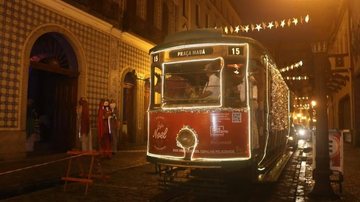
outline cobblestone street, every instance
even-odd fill
[[[149,201],[153,202],[220,201],[263,202],[360,202],[360,0],[0,0],[0,202],[83,202]]]
[[[37,186],[38,190],[9,198],[4,199],[4,201],[97,201],[218,201],[222,200],[231,201],[313,201],[307,197],[314,183],[311,177],[311,165],[312,159],[311,153],[305,156],[301,150],[297,150],[289,161],[277,183],[269,184],[257,184],[251,185],[243,183],[238,183],[239,187],[233,191],[226,190],[221,194],[217,194],[210,188],[207,192],[199,194],[194,189],[186,187],[186,183],[178,187],[166,189],[160,185],[160,177],[155,172],[154,166],[146,162],[144,147],[139,149],[125,150],[118,153],[110,159],[104,159],[101,161],[105,173],[111,177],[105,180],[96,180],[94,184],[89,186],[89,190],[87,195],[84,194],[85,188],[84,184],[74,183],[70,183],[64,193],[62,181],[59,180],[64,174],[66,162],[53,164],[57,169],[48,165],[37,168],[35,173],[32,169],[12,175],[19,177],[14,179],[20,180],[25,183],[11,184],[6,185],[5,180],[9,180],[10,176],[1,176],[2,189],[5,190],[18,186],[18,190],[27,191],[26,186]],[[338,201],[359,201],[360,197],[358,173],[360,165],[355,159],[360,155],[360,149],[354,147],[346,143],[345,149],[343,193],[339,193],[339,185],[333,185],[334,191],[342,198]],[[47,184],[48,188],[40,183],[45,183],[55,178],[58,179],[51,184]],[[17,164],[13,162],[6,167],[13,168]],[[56,157],[64,157],[64,155],[56,155]],[[39,178],[33,183],[34,177]],[[38,164],[40,158],[36,158]]]

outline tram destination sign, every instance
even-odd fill
[[[184,57],[195,56],[208,55],[213,53],[213,48],[209,47],[205,47],[201,48],[192,48],[169,51],[171,52],[169,54],[171,58]]]

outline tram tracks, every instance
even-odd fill
[[[163,191],[159,199],[154,201],[184,201],[195,200],[206,201],[210,200],[233,201],[285,201],[294,201],[298,190],[301,158],[299,155],[299,151],[295,151],[289,159],[278,181],[274,183],[265,182],[261,183],[250,183],[249,181],[238,179],[234,177],[227,177],[220,173],[222,172],[209,174],[197,173],[190,170],[182,169],[177,169],[176,171],[164,172],[160,174],[159,183]]]
[[[186,169],[178,169],[175,171],[161,173],[159,181],[159,185],[163,191],[163,197],[165,197],[160,200],[173,201],[177,201],[177,199],[184,199],[184,197],[188,200],[192,199],[201,200],[213,200],[217,199],[221,200],[228,199],[230,200],[239,197],[239,191],[237,188],[241,187],[245,187],[244,182],[237,180],[237,181],[228,176],[224,175],[224,173],[213,171],[196,170]]]

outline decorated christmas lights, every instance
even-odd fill
[[[309,109],[310,107],[310,105],[308,104],[296,104],[294,105],[293,106],[293,107],[298,108],[305,109]]]
[[[308,97],[295,97],[295,100],[308,100],[310,98]]]
[[[309,15],[304,16],[290,18],[288,19],[278,20],[267,22],[256,23],[245,25],[238,25],[234,27],[232,26],[222,28],[224,29],[225,34],[230,34],[242,32],[258,31],[275,29],[279,28],[283,28],[287,27],[296,26],[309,23],[310,19]],[[214,28],[217,29],[217,27]]]
[[[286,72],[292,70],[296,68],[298,68],[302,66],[303,66],[303,62],[301,61],[300,61],[296,63],[286,67],[280,69],[280,72]]]
[[[275,131],[279,131],[284,130],[288,127],[287,116],[288,118],[288,108],[287,110],[288,104],[288,89],[286,84],[282,79],[280,72],[275,69],[271,69],[271,74],[274,75],[273,78],[273,82],[271,82],[272,87],[270,88],[272,89],[271,94],[272,103],[273,105],[270,111],[271,116],[271,120],[270,120],[272,127],[271,129]]]
[[[292,76],[288,76],[283,78],[286,80],[295,80],[293,81],[298,80],[307,80],[310,78],[307,76],[294,76],[290,77]]]

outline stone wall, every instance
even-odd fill
[[[111,26],[101,22],[107,29],[98,25],[99,23],[86,22],[87,18],[80,15],[86,15],[79,12],[79,19],[69,16],[68,13],[77,12],[75,8],[60,2],[65,8],[62,12],[51,7],[52,2],[41,1],[16,0],[12,1],[0,1],[0,116],[0,157],[4,156],[4,158],[18,154],[17,156],[23,156],[25,151],[26,104],[29,61],[30,51],[35,40],[42,34],[49,32],[59,32],[71,43],[78,58],[80,76],[79,77],[78,97],[84,96],[88,98],[90,106],[91,127],[96,128],[96,118],[99,101],[103,98],[115,98],[118,102],[122,99],[121,88],[121,81],[123,69],[130,68],[143,75],[148,75],[149,59],[147,50],[143,50],[122,41],[121,31],[114,32]],[[140,104],[136,112],[142,120],[144,111],[143,104]],[[139,98],[144,97],[141,83],[140,88],[136,91]],[[137,128],[141,128],[143,122],[139,121]],[[15,150],[13,145],[18,145]],[[94,19],[95,22],[101,21]]]

